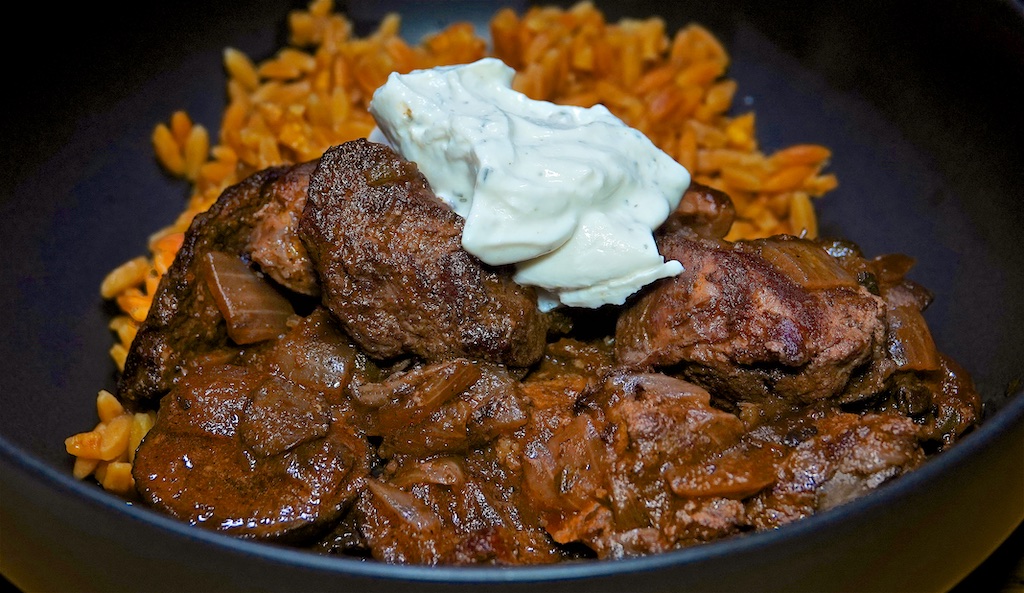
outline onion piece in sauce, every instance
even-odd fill
[[[760,255],[785,275],[798,284],[809,290],[829,289],[838,287],[857,288],[856,279],[843,268],[838,261],[819,245],[809,240],[793,237],[775,237],[770,239],[758,240],[750,242],[759,248]]]
[[[208,252],[203,257],[201,272],[220,311],[226,320],[228,336],[239,345],[250,344],[278,337],[288,330],[288,320],[296,314],[291,303],[238,257],[222,252]]]

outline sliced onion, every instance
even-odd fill
[[[873,261],[877,270],[877,274],[879,281],[885,284],[894,284],[900,281],[913,267],[916,262],[915,258],[905,254],[894,253],[875,257]]]
[[[434,533],[440,528],[440,521],[437,515],[418,499],[414,495],[381,481],[371,478],[367,483],[367,489],[374,499],[373,508],[388,520],[395,529],[402,530],[409,530],[425,538]]]
[[[843,268],[838,261],[819,245],[811,241],[794,237],[783,239],[777,238],[755,241],[760,249],[760,255],[790,279],[809,290],[825,289],[839,287],[855,288],[857,284],[856,278]]]
[[[437,484],[449,486],[460,485],[466,483],[466,472],[463,459],[456,457],[441,457],[421,462],[397,474],[390,482],[400,488],[419,483],[428,484]]]
[[[924,318],[914,306],[898,306],[889,308],[887,312],[888,336],[888,352],[900,371],[933,371],[940,368],[940,360],[931,333]]]
[[[710,497],[719,497],[740,500],[751,496],[773,484],[777,478],[775,472],[780,459],[787,453],[779,446],[764,442],[753,442],[726,451],[721,456],[690,464],[683,463],[668,469],[665,474],[671,489],[676,495],[687,498]]]
[[[449,400],[463,392],[481,378],[481,372],[478,365],[467,359],[455,359],[441,363],[437,363],[418,368],[374,386],[364,385],[358,389],[365,394],[371,394],[368,399],[386,401],[379,409],[377,427],[383,434],[422,422]],[[383,391],[373,395],[374,389]]]
[[[604,486],[608,471],[604,458],[603,442],[593,421],[586,413],[576,417],[562,428],[546,442],[529,443],[523,455],[523,486],[531,501],[537,508],[550,511],[580,511],[592,506],[595,493]],[[565,543],[558,535],[552,533],[556,540]]]
[[[238,257],[222,252],[208,252],[203,259],[202,274],[220,311],[226,320],[228,336],[236,343],[242,345],[254,343],[278,337],[288,330],[288,321],[295,313],[291,303],[267,282],[250,269],[248,265]]]

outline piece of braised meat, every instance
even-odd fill
[[[776,397],[805,403],[837,395],[844,390],[853,373],[885,348],[885,302],[862,286],[817,244],[801,238],[781,236],[769,239],[731,243],[686,232],[675,232],[658,236],[659,248],[666,258],[682,262],[684,272],[650,287],[624,309],[615,331],[618,362],[633,368],[677,368],[685,377],[707,388],[718,397],[732,401],[759,400]]]
[[[501,434],[509,433],[527,423],[524,398],[519,382],[500,366],[461,358],[441,363],[435,363],[400,373],[380,383],[356,385],[352,388],[363,411],[362,426],[369,435],[382,437],[378,452],[384,459],[403,454],[424,457],[437,454],[458,454],[485,445]]]
[[[923,313],[934,299],[929,289],[906,277],[916,261],[912,258],[902,254],[887,254],[867,259],[855,244],[847,241],[827,240],[820,243],[860,283],[884,299],[886,306],[886,330],[885,347],[876,353],[869,365],[858,371],[838,399],[849,408],[865,411],[892,411],[912,419],[921,428],[920,437],[927,447],[940,450],[948,446],[979,423],[982,415],[982,402],[969,373],[937,348]]]
[[[137,450],[132,471],[141,496],[147,503],[184,521],[241,537],[295,543],[306,543],[334,524],[363,487],[371,465],[371,450],[342,393],[356,372],[354,350],[325,313],[317,312],[306,318],[276,344],[254,355],[243,355],[229,362],[194,367],[162,398],[157,420]]]
[[[415,164],[401,158],[387,146],[360,139],[327,150],[311,177],[308,200],[298,229],[320,277],[324,304],[338,317],[348,333],[369,355],[383,359],[411,353],[432,362],[465,356],[522,368],[536,362],[542,354],[548,326],[547,316],[538,311],[535,290],[515,284],[508,270],[487,267],[461,247],[462,219],[435,196]]]
[[[256,215],[257,221],[250,233],[248,251],[253,261],[258,264],[261,271],[292,291],[305,295],[318,296],[320,291],[316,273],[303,244],[298,235],[298,224],[303,211],[308,193],[309,178],[316,165],[316,160],[294,166],[288,170],[282,179],[268,187],[268,201]]]
[[[381,441],[377,452],[387,462],[382,472],[367,483],[353,511],[353,526],[360,537],[353,539],[343,523],[323,544],[334,550],[354,554],[361,549],[374,558],[391,563],[441,564],[532,564],[559,561],[561,553],[544,530],[520,514],[531,506],[518,487],[520,480],[515,434],[527,424],[525,395],[519,381],[502,366],[460,358],[405,369],[378,382],[354,382],[352,388],[361,428]]]
[[[929,446],[937,450],[945,449],[978,424],[982,415],[982,402],[970,376],[959,364],[940,352],[937,369],[927,371],[903,372],[896,373],[887,389],[879,394],[873,404],[877,409],[893,411],[912,419],[920,426],[920,438]]]
[[[516,565],[521,564],[545,564],[562,560],[565,556],[542,528],[522,517],[523,509],[529,509],[529,501],[518,488],[519,474],[503,455],[503,447],[496,446],[471,450],[464,455],[421,458],[403,455],[393,459],[379,480],[371,480],[356,503],[355,512],[362,536],[373,558],[390,563],[437,564],[459,565],[472,564]]]
[[[766,484],[755,475],[757,468],[744,467],[733,476],[730,486],[703,492],[698,496],[679,496],[673,493],[672,475],[696,464],[702,464],[738,441],[745,430],[739,418],[710,406],[710,394],[698,386],[662,374],[615,372],[575,405],[575,414],[553,427],[534,431],[523,452],[524,488],[543,525],[558,543],[582,542],[602,558],[618,558],[660,552],[740,532],[744,524],[743,497],[755,493]]]
[[[297,321],[288,332],[276,340],[262,344],[241,353],[233,362],[242,365],[259,367],[322,394],[331,405],[347,402],[351,383],[365,376],[365,358],[342,330],[332,315],[324,308],[318,307],[307,316]]]
[[[662,552],[749,531],[773,528],[850,501],[918,467],[926,455],[920,444],[923,428],[909,418],[893,413],[847,413],[830,401],[801,406],[784,404],[751,427],[746,421],[712,406],[710,394],[698,386],[666,375],[618,370],[605,374],[604,382],[580,395],[570,410],[536,416],[527,428],[523,451],[524,485],[532,511],[557,542],[585,544],[600,558],[617,558]]]
[[[755,529],[771,529],[837,506],[861,496],[918,467],[925,460],[925,454],[919,443],[920,429],[912,420],[898,415],[873,413],[860,414],[846,413],[824,406],[810,406],[788,418],[756,428],[745,438],[746,442],[778,447],[783,446],[789,449],[785,456],[764,468],[773,474],[772,485],[748,502],[748,520]]]
[[[153,407],[157,400],[173,386],[191,360],[223,347],[228,341],[225,318],[204,278],[204,258],[210,253],[222,253],[247,259],[251,250],[268,253],[274,250],[251,242],[253,230],[268,213],[266,206],[276,200],[295,204],[306,195],[310,165],[282,166],[263,170],[228,188],[208,211],[198,214],[185,234],[184,241],[173,263],[161,280],[147,317],[141,325],[129,351],[117,388],[117,396],[131,408]]]

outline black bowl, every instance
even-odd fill
[[[937,299],[926,313],[939,347],[971,371],[986,402],[983,426],[921,468],[868,496],[780,529],[636,560],[529,568],[435,568],[398,566],[323,557],[194,529],[72,478],[63,438],[93,426],[96,390],[114,386],[106,308],[97,291],[105,272],[145,249],[147,235],[171,222],[184,205],[188,187],[161,174],[148,140],[152,126],[180,108],[214,131],[225,100],[221,50],[232,45],[261,60],[283,44],[287,12],[304,4],[246,1],[230,3],[176,2],[113,10],[76,3],[49,14],[40,4],[23,21],[54,40],[8,48],[8,106],[3,125],[3,196],[0,234],[5,255],[1,311],[6,311],[0,420],[0,570],[24,591],[205,590],[229,591],[396,590],[713,590],[717,591],[948,590],[984,560],[1024,519],[1024,338],[1024,252],[1019,247],[1024,218],[1024,6],[1017,1],[858,2],[597,2],[609,17],[663,15],[671,30],[691,21],[702,23],[724,42],[733,58],[730,76],[738,81],[742,106],[757,111],[759,140],[766,151],[804,141],[830,146],[840,186],[819,204],[822,232],[856,240],[869,255],[903,251],[919,259],[910,276],[932,289]],[[409,3],[405,30],[410,37],[468,15],[486,21],[494,4],[477,2]],[[375,16],[352,7],[352,15],[364,29]]]

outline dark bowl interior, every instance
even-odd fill
[[[733,59],[729,75],[739,83],[739,106],[756,110],[760,143],[765,151],[808,141],[831,147],[840,187],[818,204],[823,233],[853,239],[870,255],[902,251],[918,258],[911,276],[934,291],[935,301],[926,313],[938,345],[971,372],[985,400],[986,418],[981,428],[916,472],[871,495],[786,528],[639,560],[510,570],[398,567],[328,558],[233,539],[182,525],[72,479],[63,438],[93,426],[95,391],[114,386],[106,308],[97,289],[107,270],[144,251],[148,235],[172,221],[184,205],[188,186],[164,176],[153,158],[149,137],[153,125],[180,108],[214,131],[226,99],[221,50],[231,45],[260,60],[284,44],[287,12],[303,3],[244,0],[232,3],[158,2],[131,11],[74,4],[61,8],[52,43],[9,47],[16,60],[3,127],[0,233],[5,260],[0,301],[7,317],[1,346],[3,408],[0,414],[1,572],[24,590],[221,590],[416,589],[526,590],[543,582],[545,590],[947,590],[975,568],[1024,520],[1024,272],[1024,206],[1024,4],[1011,0],[914,2],[873,0],[861,2],[596,2],[610,19],[662,15],[671,31],[691,21],[703,24],[722,40]],[[405,2],[405,33],[410,39],[453,20],[490,17],[494,2]],[[364,30],[375,15],[353,3],[350,14]],[[55,17],[31,7],[32,23]]]

